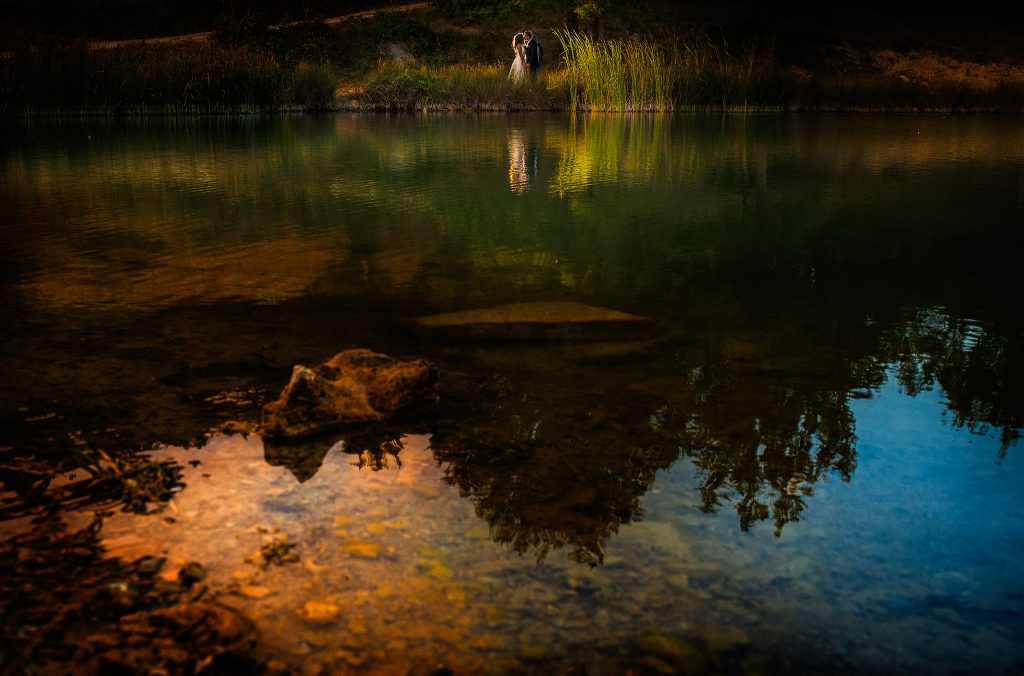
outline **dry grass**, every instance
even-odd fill
[[[507,66],[455,65],[431,68],[390,61],[383,61],[368,75],[361,99],[364,104],[376,109],[428,109],[513,110],[546,110],[565,108],[565,73],[541,70],[535,83],[518,84],[509,80]]]

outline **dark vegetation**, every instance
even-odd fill
[[[1014,34],[1015,17],[1003,12],[963,14],[905,4],[861,3],[851,7],[805,6],[793,3],[705,2],[610,3],[605,0],[437,0],[423,7],[365,15],[354,14],[396,3],[313,0],[300,4],[260,2],[158,3],[149,0],[47,1],[37,3],[5,3],[10,22],[0,42],[0,107],[6,112],[207,112],[275,109],[392,108],[605,109],[730,108],[757,109],[1021,110],[1024,105],[1024,48]],[[507,80],[511,33],[532,26],[545,48],[545,77],[535,87],[515,88]],[[197,40],[142,42],[138,39],[204,32]],[[578,47],[587,46],[602,58],[588,62]],[[627,73],[609,89],[607,80],[618,70]],[[349,19],[325,23],[322,19],[342,16]]]
[[[0,541],[0,564],[5,572],[0,583],[0,669],[5,674],[64,673],[236,673],[254,673],[258,667],[247,658],[256,637],[252,624],[233,610],[206,599],[205,568],[194,562],[182,567],[175,578],[159,575],[166,564],[165,559],[148,556],[129,562],[109,557],[98,541],[99,521],[78,531],[71,530],[58,516],[40,517],[32,531]]]

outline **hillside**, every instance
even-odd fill
[[[264,0],[240,7],[227,1],[160,4],[146,0],[76,0],[55,11],[55,0],[32,4],[9,3],[11,23],[3,38],[0,66],[0,101],[7,112],[73,109],[80,111],[145,111],[160,107],[183,111],[368,108],[549,109],[610,105],[572,99],[573,84],[562,77],[565,60],[555,29],[572,29],[600,44],[637,35],[665,56],[667,76],[678,81],[664,93],[672,107],[844,110],[1024,110],[1024,46],[1007,14],[922,12],[915,5],[871,3],[839,8],[734,1],[656,2],[628,5],[568,0],[524,0],[496,3],[485,0],[440,0],[430,3],[310,1],[300,6]],[[510,36],[530,26],[545,49],[545,82],[526,91],[506,87],[502,80],[511,59]],[[681,63],[698,49],[710,66]]]

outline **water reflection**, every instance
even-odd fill
[[[648,183],[656,179],[665,165],[674,166],[679,161],[675,156],[681,152],[689,154],[684,142],[683,148],[673,146],[665,130],[671,126],[671,117],[661,115],[611,116],[595,115],[574,117],[565,134],[553,140],[561,151],[557,169],[549,184],[551,193],[562,198],[584,192],[601,183],[626,185]],[[687,161],[692,162],[698,159],[691,155]]]
[[[696,468],[695,499],[705,512],[735,510],[742,531],[768,520],[777,538],[811,506],[817,485],[832,478],[850,483],[857,470],[857,424],[850,405],[893,379],[911,397],[936,385],[945,393],[952,424],[986,436],[996,430],[1002,455],[1020,432],[1019,409],[1005,409],[1005,401],[1020,401],[1014,389],[997,385],[997,379],[1015,382],[1020,378],[1019,341],[1004,339],[992,346],[979,326],[951,321],[932,311],[895,325],[861,327],[824,344],[814,342],[816,332],[795,338],[790,324],[746,328],[707,326],[700,334],[665,337],[657,349],[643,343],[526,347],[492,347],[473,357],[473,370],[494,371],[490,378],[446,372],[440,410],[418,426],[432,434],[430,448],[444,469],[444,480],[472,501],[495,541],[538,560],[563,549],[572,560],[593,565],[602,563],[609,536],[643,517],[642,501],[658,473],[683,457]],[[401,445],[394,432],[380,431],[344,439],[333,446],[359,454],[359,465],[379,468],[400,460]],[[331,440],[283,447],[267,446],[267,461],[288,466],[301,482],[313,475],[331,445]],[[581,370],[565,383],[566,364],[601,364],[597,371]],[[502,362],[519,364],[515,372],[495,368]],[[917,334],[914,352],[907,352],[906,339]]]
[[[973,522],[992,526],[985,552],[1001,563],[999,538],[1021,533],[1000,486],[1019,473],[1015,448],[1024,422],[1024,329],[1013,297],[1024,182],[1020,120],[901,118],[680,118],[668,116],[544,118],[338,116],[329,118],[38,127],[9,136],[1,157],[0,198],[7,208],[0,236],[0,369],[14,385],[0,392],[0,475],[20,516],[38,479],[71,465],[81,447],[134,451],[162,443],[196,450],[181,498],[199,500],[191,517],[226,537],[277,518],[311,544],[303,559],[315,573],[338,544],[348,561],[376,561],[349,587],[341,567],[319,579],[321,598],[248,600],[260,613],[297,615],[308,600],[358,609],[374,619],[344,634],[388,642],[389,617],[422,593],[419,621],[401,624],[428,656],[430,616],[443,618],[446,650],[476,661],[499,643],[512,671],[536,658],[546,623],[523,608],[574,608],[559,615],[559,646],[590,644],[599,625],[616,656],[639,640],[616,628],[700,621],[709,607],[722,623],[767,633],[757,618],[792,601],[790,623],[828,616],[829,566],[794,570],[779,562],[755,580],[745,577],[765,558],[802,562],[824,550],[860,569],[841,603],[871,606],[832,636],[861,636],[854,628],[909,612],[927,630],[937,623],[928,600],[899,611],[900,586],[875,566],[906,570],[925,598],[943,580],[989,578],[995,562],[979,563],[951,544],[941,571],[932,570],[928,538],[888,549],[888,529],[911,509],[905,498],[982,472],[994,488],[970,486],[934,511],[949,529],[962,529],[957,505],[972,504]],[[281,388],[293,363],[315,363],[353,346],[431,360],[444,374],[437,408],[398,425],[288,445],[206,435],[229,418],[251,420]],[[644,340],[559,343],[433,343],[404,331],[403,317],[532,300],[573,300],[649,316],[655,329]],[[512,619],[468,601],[482,588],[503,590],[528,579],[533,597],[518,599]],[[348,504],[371,510],[380,489],[391,497],[365,528],[336,524],[338,492],[360,477]],[[748,653],[698,639],[699,657],[738,667]],[[216,560],[217,539],[199,527],[175,545]],[[380,583],[394,559],[387,546],[402,554],[410,592]],[[412,546],[396,531],[459,551],[458,564]],[[865,470],[865,458],[895,469],[904,485]],[[369,639],[330,658],[352,669]],[[470,630],[458,615],[467,606],[492,636]],[[889,413],[894,386],[918,403]],[[400,530],[379,524],[412,517],[418,508],[429,515]],[[991,457],[969,455],[960,427]],[[477,561],[504,555],[500,576]],[[986,607],[972,612],[1001,627],[1007,624]],[[217,492],[204,488],[208,469],[221,477]],[[861,440],[888,433],[882,451]],[[529,644],[507,646],[522,631],[533,631]],[[457,527],[440,515],[461,508]],[[216,522],[227,511],[245,525]],[[258,494],[259,519],[245,511]],[[312,631],[329,646],[329,630]]]
[[[356,467],[379,471],[392,467],[401,468],[402,462],[399,454],[404,447],[403,433],[381,429],[371,429],[340,437],[336,435],[288,442],[267,439],[263,441],[264,459],[268,465],[286,467],[301,484],[316,476],[328,453],[348,453],[354,455]]]
[[[1019,405],[1024,398],[1020,375],[1024,370],[1024,342],[1019,334],[1001,335],[974,322],[953,318],[933,307],[915,311],[901,324],[888,329],[883,340],[884,357],[892,360],[896,365],[895,376],[903,391],[911,395],[938,388],[944,393],[953,425],[966,428],[979,435],[996,434],[1000,441],[999,458],[1005,457],[1007,450],[1019,440],[1024,421],[1024,412]]]
[[[524,193],[529,189],[531,177],[537,175],[538,154],[536,148],[529,145],[522,130],[514,129],[509,133],[509,186],[512,191],[518,193]]]

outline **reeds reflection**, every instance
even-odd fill
[[[574,116],[564,135],[551,141],[561,150],[557,169],[549,184],[551,194],[561,197],[580,193],[597,184],[623,181],[627,184],[645,184],[653,180],[673,151],[663,132],[671,117],[660,114],[635,114],[631,115],[586,115]]]

